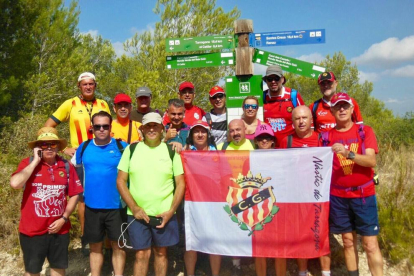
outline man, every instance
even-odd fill
[[[151,249],[154,249],[154,264],[156,276],[166,276],[168,266],[167,247],[177,244],[179,240],[178,225],[175,213],[184,195],[185,185],[182,162],[179,154],[174,154],[162,140],[164,129],[161,116],[157,113],[149,113],[144,115],[141,129],[145,141],[129,146],[125,151],[119,164],[118,169],[117,187],[128,208],[128,231],[132,246],[136,253],[136,260],[134,264],[134,275],[147,275]],[[130,182],[128,189],[127,184],[128,178]]]
[[[234,119],[230,122],[229,127],[229,134],[231,138],[231,142],[227,142],[219,144],[217,147],[218,150],[254,150],[254,144],[252,141],[245,138],[245,134],[246,128],[244,123],[243,120],[239,119]]]
[[[337,125],[327,133],[322,134],[323,144],[331,146],[334,153],[333,169],[331,182],[330,211],[330,232],[336,234],[342,234],[346,267],[350,276],[359,275],[358,268],[357,242],[356,233],[362,236],[362,245],[367,255],[368,265],[372,275],[379,276],[383,275],[383,261],[377,238],[379,231],[378,215],[376,202],[375,189],[373,178],[374,174],[373,169],[376,165],[376,156],[378,149],[376,138],[372,129],[367,126],[355,124],[352,120],[354,109],[353,100],[345,93],[337,93],[331,99],[331,111]]]
[[[97,85],[95,77],[92,73],[84,72],[78,77],[78,87],[81,93],[80,95],[65,101],[46,122],[44,126],[47,127],[55,127],[62,122],[69,121],[70,131],[70,137],[71,147],[64,148],[62,152],[72,157],[73,156],[77,148],[82,142],[93,138],[93,132],[91,124],[91,117],[96,113],[102,110],[110,113],[108,105],[104,100],[96,99],[95,96],[95,92]]]
[[[333,72],[325,72],[320,74],[318,78],[318,82],[319,88],[322,94],[322,98],[316,101],[309,106],[312,111],[314,126],[315,131],[320,132],[318,133],[328,131],[334,127],[335,127],[335,119],[330,110],[331,105],[330,102],[331,98],[337,93],[336,90],[338,83],[335,76]],[[362,116],[360,112],[359,106],[355,100],[351,98],[354,107],[354,111],[352,117],[353,122],[358,124],[362,124],[363,122]]]
[[[205,114],[202,120],[209,124],[211,128],[211,134],[214,138],[215,144],[217,145],[226,141],[227,139],[227,128],[226,105],[226,96],[225,92],[223,88],[219,86],[214,86],[209,93],[209,100],[213,107],[210,112]]]
[[[114,111],[116,114],[117,118],[112,121],[112,129],[111,136],[117,139],[121,139],[131,145],[131,142],[140,141],[141,137],[139,132],[139,128],[141,125],[141,123],[136,121],[132,121],[129,116],[131,112],[132,107],[131,102],[132,104],[131,98],[127,95],[123,93],[120,93],[115,96],[114,101]]]
[[[189,126],[193,125],[197,120],[201,120],[205,114],[204,110],[197,106],[193,105],[193,103],[195,96],[194,85],[190,82],[185,82],[181,83],[179,87],[179,95],[180,99],[184,101],[185,110],[184,123],[185,123]],[[170,119],[167,114],[164,114],[163,122],[164,126],[168,125],[170,122],[169,118]]]
[[[90,245],[90,264],[92,276],[100,276],[103,264],[103,241],[106,233],[108,238],[111,242],[112,250],[112,262],[114,271],[114,275],[122,275],[125,263],[125,251],[118,246],[118,239],[121,234],[122,216],[122,207],[119,193],[116,186],[117,172],[117,167],[122,154],[121,150],[128,145],[124,142],[120,142],[110,137],[112,119],[111,115],[104,111],[100,111],[92,116],[92,122],[95,139],[82,143],[76,152],[76,165],[83,164],[84,170],[84,201],[86,206],[85,211],[85,221],[84,240]]]
[[[168,102],[168,107],[167,112],[169,124],[165,126],[167,132],[163,142],[169,143],[174,142],[174,145],[178,147],[178,152],[185,146],[188,135],[190,129],[188,125],[183,121],[184,117],[184,101],[180,99],[170,99]]]
[[[158,112],[159,111],[150,107],[152,98],[152,94],[151,90],[147,87],[139,87],[137,90],[135,95],[137,104],[137,108],[136,110],[132,110],[130,114],[130,119],[134,121],[136,121],[142,123],[142,117],[146,114],[150,112]]]
[[[263,99],[264,107],[264,122],[270,125],[275,133],[276,141],[276,146],[278,146],[281,140],[286,136],[294,133],[294,130],[292,126],[292,118],[291,113],[295,107],[304,104],[300,94],[296,90],[289,88],[283,86],[286,81],[281,68],[279,65],[271,65],[266,69],[266,74],[263,78],[268,87],[268,90],[264,91]]]
[[[21,207],[21,217],[19,225],[20,239],[25,268],[25,275],[40,275],[46,257],[50,265],[50,276],[57,276],[65,275],[65,270],[68,266],[69,230],[71,226],[69,220],[70,215],[74,211],[79,195],[83,190],[82,186],[72,165],[57,155],[58,151],[64,149],[67,144],[66,140],[58,138],[56,129],[49,127],[42,127],[38,133],[37,140],[28,143],[33,152],[33,156],[22,160],[17,169],[12,175],[10,183],[13,189],[24,189]]]

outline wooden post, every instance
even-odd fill
[[[249,48],[249,34],[253,32],[253,21],[249,19],[242,19],[234,22],[234,31],[237,36],[238,34],[238,44],[236,48],[236,76],[240,76],[253,75],[254,71],[253,70],[253,65],[252,61],[254,52],[254,48]]]

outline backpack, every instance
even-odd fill
[[[226,141],[223,145],[221,150],[226,150],[230,143],[231,142]],[[250,139],[245,139],[248,140],[252,145],[254,149],[255,147],[254,141]]]
[[[316,124],[316,120],[317,116],[316,112],[319,105],[322,99],[323,98],[316,100],[314,103],[312,110],[312,115],[314,123],[315,124]]]
[[[206,113],[204,116],[206,119],[206,121],[212,130],[212,124],[213,124],[212,120],[211,115],[210,113]]]
[[[271,101],[274,102],[280,102],[291,101],[294,108],[298,106],[297,97],[297,90],[293,89],[291,89],[290,95],[290,99],[282,99]],[[266,104],[267,102],[266,97],[267,91],[264,91],[263,94],[263,104]]]

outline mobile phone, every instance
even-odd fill
[[[149,216],[149,223],[147,223],[151,226],[155,227],[161,225],[163,220],[161,217]]]
[[[37,153],[40,158],[42,158],[42,150],[38,150]]]

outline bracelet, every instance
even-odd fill
[[[65,223],[69,222],[68,221],[68,217],[67,219],[66,217],[62,215],[62,217],[60,218],[64,219]]]

